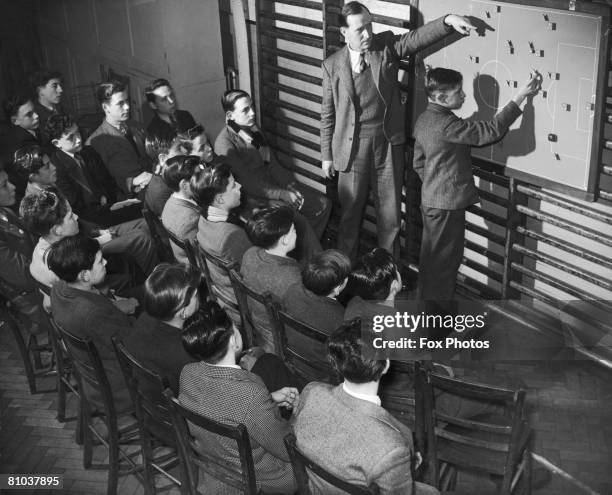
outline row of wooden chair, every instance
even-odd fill
[[[102,364],[94,344],[88,339],[79,339],[53,324],[52,346],[56,356],[58,391],[61,376],[64,387],[79,395],[79,412],[77,416],[82,426],[77,427],[77,442],[84,444],[84,467],[109,467],[108,494],[116,493],[118,475],[132,473],[141,477],[147,493],[156,493],[155,475],[162,473],[174,484],[181,486],[181,493],[197,493],[197,466],[228,483],[241,483],[246,493],[256,493],[247,431],[239,427],[229,427],[201,417],[182,408],[178,402],[163,397],[167,382],[135,360],[120,342],[115,342],[117,353],[133,402],[138,424],[129,421],[130,415],[118,415],[114,408],[110,387]],[[427,482],[444,490],[451,489],[456,481],[456,467],[487,472],[497,476],[500,494],[516,493],[518,487],[524,493],[530,493],[530,430],[524,418],[525,390],[513,390],[466,382],[432,370],[430,365],[401,363],[405,372],[416,373],[416,429],[417,443],[425,455]],[[234,439],[241,454],[243,473],[224,472],[214,461],[196,449],[185,421]],[[485,417],[466,419],[443,413],[436,406],[436,398],[440,392],[483,401],[493,401],[505,406],[507,417]],[[303,456],[287,438],[301,492],[308,493],[306,473],[313,472],[329,481],[335,480],[321,475],[325,470]],[[96,442],[106,445],[109,450],[109,465],[92,466],[92,450]],[[375,493],[375,487],[354,487],[349,493]],[[142,443],[140,450],[125,452],[122,445],[138,442]],[[179,475],[169,473],[170,467],[179,465]],[[90,399],[91,395],[103,398],[94,404]],[[123,416],[129,418],[126,425],[119,425]],[[134,459],[142,454],[142,466]],[[410,408],[411,404],[399,404],[397,410],[405,406]],[[166,446],[159,456],[155,452]]]

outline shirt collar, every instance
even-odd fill
[[[381,406],[381,400],[378,395],[374,395],[360,394],[352,391],[347,388],[344,381],[342,385],[344,392],[353,397],[358,399],[367,401],[379,406]]]
[[[206,363],[210,366],[218,367],[223,368],[223,367],[227,368],[242,369],[239,365],[235,364],[216,364]]]
[[[207,209],[207,220],[214,222],[226,222],[229,216],[229,212],[211,205]]]
[[[176,199],[177,199],[191,203],[197,206],[197,204],[194,200],[190,198],[186,198],[182,196],[177,192],[173,192],[171,196]]]
[[[352,49],[347,45],[348,50],[349,52],[351,69],[358,74],[360,70],[359,66],[359,62],[361,51],[356,51]],[[364,52],[365,60],[367,65],[370,65],[370,52]]]

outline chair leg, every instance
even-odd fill
[[[61,372],[58,368],[57,383],[58,400],[57,407],[57,418],[58,422],[62,423],[66,422],[65,412],[66,410],[66,387],[63,381]]]
[[[27,347],[19,326],[11,315],[3,313],[2,318],[0,321],[0,328],[5,325],[8,327],[13,334],[15,340],[24,365],[24,369],[28,383],[30,394],[37,394],[35,373],[29,356],[28,347]]]
[[[92,426],[92,419],[87,406],[84,406],[81,402],[80,414],[79,414],[81,422],[82,436],[84,449],[83,460],[84,468],[87,469],[91,468],[92,464],[93,446],[94,436],[91,430]],[[79,430],[77,427],[77,438]]]
[[[75,442],[79,445],[83,445],[84,439],[84,433],[85,426],[84,424],[80,398],[79,403],[77,411],[76,420],[77,422],[76,427],[75,438]]]
[[[532,471],[532,458],[530,449],[527,447],[523,453],[524,470],[523,477],[525,489],[524,491],[525,495],[531,495]]]
[[[142,456],[144,471],[144,486],[146,495],[156,495],[155,478],[155,472],[151,464],[153,461],[153,452],[150,435],[145,432],[141,432],[142,446]]]
[[[117,495],[117,491],[119,471],[119,464],[120,460],[119,455],[119,443],[117,433],[117,431],[112,431],[111,432],[107,422],[108,434],[109,456],[109,460],[108,469],[109,467],[107,490],[107,495]]]

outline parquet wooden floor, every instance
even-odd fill
[[[522,379],[529,388],[528,400],[530,421],[535,431],[535,451],[583,482],[602,495],[612,495],[612,373],[591,363],[569,362],[491,364],[497,372],[505,371]],[[48,493],[91,494],[106,494],[106,471],[84,470],[82,466],[82,448],[75,443],[75,422],[59,423],[56,419],[56,399],[55,392],[30,395],[20,359],[11,335],[5,333],[0,335],[0,412],[1,416],[0,447],[0,472],[5,473],[47,473],[64,475],[63,491],[33,490],[5,491],[19,495]],[[561,478],[554,475],[551,483],[541,490],[534,491],[535,495],[575,495],[582,492]],[[482,478],[462,475],[459,479],[459,486],[476,495],[491,484]],[[142,486],[134,476],[120,477],[119,495],[143,494]],[[68,402],[68,414],[74,414],[76,403]],[[53,380],[47,379],[49,387],[53,386]],[[98,460],[104,454],[100,450]]]

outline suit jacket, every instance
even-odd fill
[[[475,185],[472,170],[471,147],[490,144],[500,139],[507,131],[509,127],[521,114],[520,108],[512,100],[490,121],[467,121],[458,117],[449,109],[431,102],[425,111],[419,116],[414,129],[415,144],[413,166],[422,181],[422,205],[427,207],[450,210],[461,209],[478,202],[478,191]]]
[[[33,240],[15,213],[8,208],[0,208],[0,290],[7,298],[12,299],[22,293],[35,291],[36,286],[29,269],[34,248]]]
[[[371,402],[353,397],[345,392],[342,385],[334,386],[313,381],[304,388],[294,418],[293,426],[297,445],[305,454],[340,478],[354,484],[368,485],[374,482],[379,485],[382,494],[438,493],[435,489],[421,485],[414,492],[411,470],[413,451],[412,432],[383,408]],[[316,476],[310,476],[310,482],[313,493],[330,495],[341,493]]]
[[[20,148],[26,145],[38,144],[42,144],[39,137],[39,132],[36,137],[21,127],[16,125],[10,124],[7,128],[5,133],[0,136],[0,161],[3,162],[10,181],[16,186],[16,204],[18,204],[23,196],[27,183],[27,178],[23,178],[22,175],[17,173],[13,164],[14,153]]]
[[[129,317],[118,309],[109,298],[101,294],[84,291],[71,287],[63,279],[53,284],[51,291],[51,305],[53,314],[56,321],[64,330],[81,338],[91,338],[96,346],[105,369],[118,412],[122,412],[131,409],[132,405],[124,378],[117,360],[111,340],[112,335],[116,335],[124,341],[133,328]],[[90,391],[87,397],[98,406],[100,399],[98,395]]]
[[[186,241],[194,239],[198,231],[198,224],[201,213],[200,207],[195,203],[178,198],[174,196],[169,197],[163,209],[161,216],[161,220],[164,227],[180,239]],[[185,252],[173,243],[171,242],[172,249],[175,256],[180,262],[187,263],[188,260]]]
[[[190,112],[183,110],[176,110],[176,116],[177,126],[175,128],[171,125],[160,118],[156,112],[147,127],[147,133],[150,134],[155,135],[163,139],[171,140],[177,136],[177,132],[184,132],[196,126],[196,122]]]
[[[94,148],[87,146],[80,152],[83,162],[83,171],[76,160],[58,148],[50,157],[57,170],[57,186],[67,198],[72,207],[79,215],[83,214],[88,217],[87,213],[93,213],[100,208],[101,197],[105,196],[109,205],[115,202],[118,191],[117,186],[105,166],[101,158]]]
[[[301,281],[294,284],[287,289],[282,298],[282,307],[293,317],[329,335],[344,322],[344,308],[337,300],[324,296],[319,296],[306,289]],[[327,363],[327,348],[325,344],[313,343],[312,339],[307,339],[288,329],[288,340],[298,349],[302,356],[321,363]]]
[[[186,364],[194,362],[193,358],[186,352],[182,344],[182,331],[163,322],[143,311],[135,323],[133,331],[129,333],[124,342],[125,346],[131,354],[145,366],[163,377],[167,378],[174,395],[179,393],[179,379],[182,369]]]
[[[281,418],[279,410],[274,402],[260,377],[244,369],[216,366],[201,362],[185,365],[180,378],[180,403],[186,408],[211,419],[232,425],[245,424],[249,434],[258,486],[265,492],[273,492],[294,493],[295,484],[288,454],[283,442],[284,437],[291,432],[290,424]],[[239,467],[239,458],[235,442],[229,441],[189,425],[199,448],[213,452],[234,466]],[[212,482],[207,480],[206,491],[210,493],[221,493],[221,489]]]
[[[232,223],[226,222],[212,222],[202,216],[199,218],[197,238],[200,245],[203,249],[227,261],[236,262],[240,265],[244,254],[252,245],[246,234],[244,229]],[[208,263],[208,265],[213,282],[217,289],[232,300],[236,299],[228,276],[214,265]]]
[[[321,146],[322,160],[333,160],[335,170],[346,171],[354,154],[357,150],[356,99],[350,64],[349,48],[345,46],[324,60],[322,65],[323,73],[323,97],[321,111]],[[392,145],[404,144],[406,137],[404,107],[401,102],[398,80],[399,61],[436,42],[453,30],[443,24],[444,17],[402,35],[395,35],[390,31],[375,34],[370,51],[370,64],[375,83],[384,102],[385,112],[383,128],[385,136]]]
[[[300,267],[297,261],[288,257],[282,257],[270,254],[260,247],[254,246],[246,251],[242,259],[240,270],[245,282],[256,291],[261,294],[269,292],[279,299],[285,294],[289,286],[301,281]],[[266,308],[261,304],[253,300],[248,300],[252,315],[255,328],[256,344],[264,348],[268,352],[279,354],[280,350],[275,347],[273,333]]]
[[[131,179],[145,171],[151,171],[151,161],[146,154],[144,145],[145,139],[144,130],[137,124],[130,121],[126,123],[133,136],[134,147],[129,141],[119,130],[104,120],[100,126],[91,134],[86,143],[94,147],[102,159],[108,170],[115,180],[119,188],[126,195],[130,194]]]
[[[288,184],[296,180],[292,173],[280,165],[271,154],[271,162],[265,162],[259,150],[251,144],[246,142],[235,132],[226,125],[215,139],[214,150],[220,160],[230,165],[233,173],[248,195],[254,197],[278,200],[282,191],[286,188]]]

